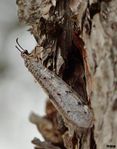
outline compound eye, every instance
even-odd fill
[[[24,50],[24,52],[23,53],[27,55],[29,54],[28,51],[29,50]]]

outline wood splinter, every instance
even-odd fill
[[[65,122],[65,123],[72,124],[78,128],[78,127],[85,128],[89,128],[93,126],[94,121],[94,117],[92,109],[86,105],[84,103],[80,96],[67,84],[53,72],[48,69],[44,66],[40,60],[38,60],[31,55],[32,54],[27,52],[29,51],[23,49],[19,44],[17,39],[16,41],[19,47],[16,46],[16,47],[21,53],[22,58],[23,58],[25,65],[35,78],[38,82],[48,94],[52,103],[53,103],[55,107],[62,116]]]

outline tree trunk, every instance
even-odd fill
[[[33,113],[30,117],[30,121],[36,124],[39,131],[44,137],[45,141],[43,142],[35,138],[33,141],[37,149],[61,149],[105,149],[111,147],[115,148],[117,144],[116,134],[117,128],[117,90],[117,50],[117,4],[116,0],[67,0],[17,0],[19,20],[31,26],[29,30],[33,35],[37,42],[37,46],[31,53],[32,55],[36,55],[42,62],[45,67],[54,72],[66,82],[76,92],[77,92],[82,99],[83,103],[93,110],[94,114],[94,125],[90,128],[86,128],[80,127],[74,128],[74,125],[69,125],[65,123],[63,116],[58,112],[53,104],[48,100],[46,104],[46,114],[43,118]]]

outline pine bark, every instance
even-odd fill
[[[93,127],[88,129],[80,127],[74,130],[74,125],[70,126],[66,125],[63,119],[52,103],[48,100],[46,104],[46,116],[41,117],[33,113],[30,117],[30,121],[36,124],[39,131],[44,137],[45,141],[43,142],[35,138],[32,142],[36,145],[36,149],[75,149],[106,149],[110,146],[117,147],[116,130],[117,132],[117,116],[116,118],[117,110],[117,31],[117,4],[116,0],[67,0],[69,1],[63,0],[17,0],[19,21],[31,26],[29,30],[33,35],[37,43],[37,47],[32,51],[32,55],[36,50],[36,54],[42,61],[44,66],[54,72],[60,77],[81,96],[85,104],[92,108],[94,112],[94,119],[95,119]]]

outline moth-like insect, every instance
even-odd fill
[[[21,52],[21,55],[24,61],[25,65],[32,74],[34,77],[47,93],[49,96],[51,101],[54,105],[55,107],[62,116],[64,121],[68,124],[72,124],[78,128],[78,127],[85,128],[89,128],[93,126],[94,118],[93,112],[91,108],[84,104],[84,103],[81,97],[67,84],[59,77],[53,72],[48,69],[42,64],[41,60],[37,59],[30,54],[32,53],[28,53],[28,51],[23,49],[18,42],[18,39],[16,39],[18,46],[15,47]]]

